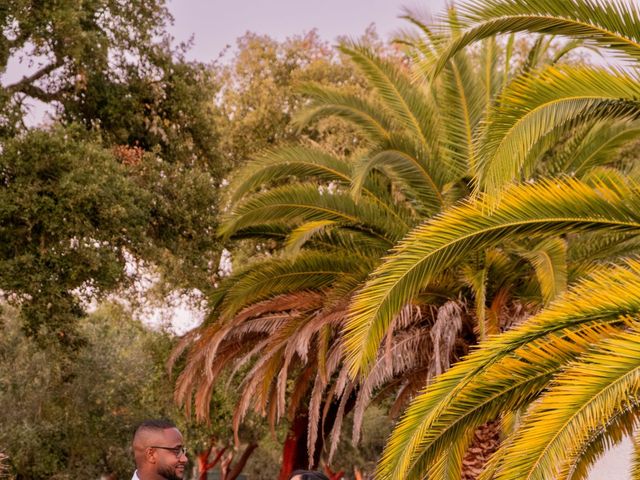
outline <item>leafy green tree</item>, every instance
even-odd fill
[[[3,306],[2,315],[3,334],[0,343],[0,397],[2,430],[0,434],[0,448],[8,457],[7,463],[18,478],[71,478],[79,476],[98,478],[104,474],[113,474],[118,478],[129,478],[133,468],[133,459],[130,450],[131,435],[137,423],[147,418],[166,417],[176,420],[186,436],[188,442],[195,447],[206,444],[210,435],[225,436],[228,429],[225,418],[231,406],[224,397],[214,396],[213,407],[216,413],[208,427],[199,426],[185,421],[173,402],[173,386],[163,364],[174,340],[165,333],[151,330],[132,318],[129,312],[115,304],[106,304],[91,315],[80,320],[78,327],[86,345],[72,357],[61,353],[55,342],[42,345],[23,333],[19,313],[15,308]]]
[[[2,214],[0,285],[9,300],[21,303],[28,330],[34,333],[45,327],[73,344],[73,319],[83,315],[82,297],[96,298],[116,290],[122,296],[135,277],[124,270],[135,265],[156,278],[165,291],[172,289],[210,291],[215,281],[220,245],[211,233],[216,229],[217,189],[223,172],[216,152],[217,136],[214,130],[214,99],[218,90],[213,68],[183,59],[187,46],[173,47],[165,28],[172,20],[163,1],[126,3],[61,1],[54,4],[15,2],[0,8],[2,30],[0,64],[2,71],[29,55],[34,59],[28,74],[17,82],[0,86],[3,117],[0,121]],[[22,123],[27,103],[34,99],[55,107],[54,125],[42,131],[27,131]]]
[[[105,149],[96,135],[87,134],[81,128],[59,128],[48,131],[34,131],[5,143],[0,158],[1,185],[0,192],[0,287],[8,300],[21,306],[27,329],[32,334],[48,332],[57,335],[62,343],[75,344],[74,321],[84,314],[83,300],[99,299],[109,292],[121,291],[135,279],[126,270],[126,262],[136,258],[161,264],[163,253],[181,255],[188,261],[199,264],[201,273],[208,270],[192,251],[212,250],[215,241],[201,235],[215,224],[214,191],[210,175],[194,172],[179,173],[153,155],[138,154],[134,163],[125,163],[109,149]],[[207,282],[202,273],[202,283]]]
[[[127,62],[127,57],[144,60],[159,37],[166,37],[164,29],[170,17],[163,1],[144,2],[140,1],[121,3],[106,0],[86,3],[69,0],[54,3],[38,3],[20,0],[3,5],[0,9],[0,70],[5,71],[9,63],[23,62],[27,58],[34,58],[33,70],[16,82],[3,85],[2,92],[3,129],[10,133],[21,121],[25,99],[30,98],[45,102],[62,102],[80,92],[88,76],[100,72],[117,76]]]

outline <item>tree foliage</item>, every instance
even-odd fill
[[[492,337],[413,400],[390,439],[378,469],[379,478],[455,478],[471,433],[482,423],[498,418],[505,434],[500,447],[484,467],[479,479],[586,478],[590,465],[609,447],[636,429],[638,384],[636,307],[637,263],[631,256],[638,255],[635,213],[637,158],[621,157],[617,137],[627,143],[636,136],[637,103],[634,96],[639,82],[634,73],[581,66],[566,77],[564,69],[549,68],[531,72],[510,85],[488,121],[478,185],[485,192],[415,229],[385,261],[360,293],[352,311],[350,352],[354,371],[368,368],[363,343],[385,333],[384,316],[390,322],[395,311],[418,294],[423,285],[477,250],[523,241],[521,235],[543,239],[567,239],[569,250],[565,262],[575,283],[545,309],[508,332]],[[490,0],[462,7],[465,30],[447,44],[429,70],[437,74],[465,44],[500,33],[520,31],[549,32],[572,36],[637,59],[637,7],[623,2],[576,1],[570,6],[556,2],[515,2]],[[618,127],[629,133],[618,137]]]
[[[82,297],[88,300],[126,287],[134,278],[126,269],[127,263],[136,258],[162,265],[164,251],[196,264],[187,254],[212,248],[212,239],[205,233],[216,222],[212,176],[191,171],[182,172],[152,155],[140,154],[135,163],[125,163],[110,150],[103,147],[98,136],[85,134],[80,128],[60,128],[49,131],[34,131],[5,143],[0,158],[1,185],[0,190],[0,246],[0,284],[6,298],[21,306],[30,332],[38,333],[41,328],[57,334],[63,342],[73,342],[73,319],[83,314]],[[199,257],[196,261],[201,272],[207,270]],[[204,273],[200,281],[206,285]]]
[[[2,429],[0,433],[0,450],[6,454],[13,474],[23,478],[43,479],[55,476],[72,477],[87,475],[97,478],[104,474],[114,474],[119,478],[130,477],[133,465],[130,450],[131,436],[136,424],[145,419],[156,417],[176,419],[193,448],[206,443],[212,431],[222,435],[225,430],[225,412],[230,406],[222,396],[213,400],[218,417],[213,417],[210,427],[197,426],[184,421],[172,400],[172,384],[163,364],[173,341],[168,334],[151,330],[132,318],[129,312],[115,304],[106,304],[95,312],[79,321],[78,328],[85,341],[84,347],[72,356],[62,354],[53,340],[44,345],[23,334],[18,310],[4,306],[2,312],[2,338],[0,342],[0,397]]]

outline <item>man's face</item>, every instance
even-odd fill
[[[180,480],[184,477],[185,467],[188,459],[185,453],[181,450],[184,445],[182,436],[176,428],[162,430],[161,443],[155,444],[159,447],[167,447],[165,448],[155,448],[157,461],[156,466],[156,473],[167,480]],[[168,448],[176,449],[170,451]]]

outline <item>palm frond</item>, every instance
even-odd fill
[[[601,46],[624,57],[636,60],[640,58],[640,35],[637,29],[640,16],[637,6],[631,3],[618,0],[609,1],[577,0],[570,2],[559,2],[552,0],[532,0],[525,2],[518,2],[507,0],[484,0],[479,2],[467,3],[460,8],[463,20],[473,25],[460,36],[452,40],[444,50],[433,70],[433,74],[437,75],[457,52],[473,42],[499,34],[527,31],[564,36],[584,40],[586,44]]]
[[[633,403],[640,389],[640,331],[634,329],[601,341],[588,353],[582,356],[562,372],[556,376],[550,387],[525,415],[521,426],[508,446],[496,475],[496,480],[519,479],[542,480],[555,477],[560,473],[559,468],[566,460],[569,452],[582,449],[595,431],[606,426],[617,413],[627,407],[638,408]]]
[[[295,228],[298,224],[311,221],[331,221],[363,230],[381,239],[393,242],[407,230],[397,227],[397,214],[393,208],[381,208],[381,204],[368,196],[364,196],[356,203],[348,192],[339,190],[333,191],[320,187],[314,181],[295,185],[285,185],[263,192],[254,194],[234,207],[220,228],[220,234],[227,236],[234,235],[249,227],[257,227],[261,225],[288,225]]]
[[[410,79],[405,77],[396,66],[379,58],[367,49],[356,45],[341,45],[341,51],[349,56],[354,63],[358,66],[376,90],[384,107],[396,117],[401,126],[417,138],[427,154],[434,158],[438,156],[438,146],[440,127],[432,100],[411,83]]]
[[[427,216],[441,210],[445,201],[442,194],[442,188],[447,179],[443,175],[445,171],[433,161],[425,162],[424,156],[413,148],[412,142],[394,135],[394,140],[385,145],[385,148],[371,156],[362,158],[356,165],[354,169],[354,181],[352,187],[352,191],[355,195],[359,196],[365,182],[373,169],[383,169],[392,180],[402,185],[404,191],[416,199],[416,203]]]
[[[479,154],[479,184],[491,194],[500,190],[507,182],[529,178],[533,169],[530,153],[545,136],[554,130],[559,133],[570,130],[577,122],[584,122],[594,119],[621,118],[640,114],[640,104],[636,100],[640,94],[640,80],[633,75],[602,69],[562,66],[562,68],[550,67],[534,75],[526,75],[512,82],[501,96],[499,106],[490,114],[481,143]]]
[[[568,461],[563,468],[561,473],[560,478],[568,480],[587,480],[591,467],[608,451],[623,441],[623,439],[632,437],[634,429],[638,426],[638,406],[635,404],[619,411],[611,418],[608,424],[596,430],[587,441],[585,445],[579,450],[572,452]]]
[[[491,94],[493,85],[492,76],[495,70],[495,54],[491,51],[484,51],[487,57],[484,71],[479,72],[474,69],[469,59],[462,52],[454,57],[446,67],[440,79],[443,86],[441,91],[443,95],[438,101],[443,124],[446,131],[446,150],[453,158],[452,165],[456,168],[455,172],[457,176],[462,176],[468,172],[475,173],[477,167],[476,150],[476,132],[488,104],[492,102]],[[488,82],[487,86],[481,82]],[[478,73],[482,74],[481,78]]]
[[[360,292],[355,296],[351,306],[349,320],[345,328],[347,359],[353,375],[368,368],[393,316],[442,271],[458,262],[472,251],[495,245],[505,238],[522,238],[541,234],[549,236],[570,232],[582,232],[595,231],[640,233],[640,189],[636,186],[632,188],[620,184],[616,189],[604,185],[594,188],[575,179],[548,180],[535,184],[517,186],[507,191],[498,206],[494,208],[495,199],[484,197],[450,209],[442,215],[417,227],[403,240],[374,272]]]
[[[617,160],[617,154],[620,149],[630,142],[640,137],[640,122],[623,119],[615,121],[600,121],[581,132],[574,141],[570,141],[564,151],[558,155],[558,168],[554,171],[574,174],[579,177],[583,176],[594,167],[611,164]]]
[[[625,323],[626,315],[634,315],[640,312],[640,263],[630,260],[625,266],[613,269],[603,268],[591,278],[582,282],[543,312],[511,330],[492,338],[463,361],[441,376],[423,393],[416,397],[396,428],[385,450],[379,468],[379,479],[419,478],[429,469],[449,440],[497,416],[500,412],[525,406],[542,391],[553,376],[564,370],[565,364],[585,353],[593,343],[620,333],[618,326]]]
[[[323,150],[299,146],[287,146],[262,152],[240,169],[234,173],[234,179],[229,187],[231,203],[235,203],[241,198],[264,185],[272,185],[282,181],[297,178],[308,180],[313,178],[326,183],[335,182],[350,184],[351,180],[351,168],[348,162],[327,153]]]
[[[566,289],[567,283],[567,249],[566,242],[559,238],[551,238],[541,241],[530,249],[521,252],[521,255],[529,261],[534,268],[541,291],[544,303],[547,305]]]
[[[328,287],[338,280],[344,281],[344,277],[358,276],[362,277],[368,273],[373,266],[372,260],[365,257],[358,257],[352,254],[342,254],[311,251],[304,251],[292,258],[273,258],[254,263],[244,271],[237,274],[241,278],[227,291],[221,311],[221,316],[231,318],[243,307],[280,294],[303,291],[308,289],[318,291]]]
[[[390,133],[398,129],[393,119],[382,107],[358,95],[347,93],[341,90],[313,83],[304,83],[298,88],[302,94],[312,99],[313,103],[296,114],[293,120],[293,124],[301,128],[315,120],[327,116],[335,116],[345,119],[365,134],[372,142],[377,143],[381,142],[388,138]]]

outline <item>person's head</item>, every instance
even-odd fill
[[[290,474],[289,480],[329,480],[327,476],[321,472],[305,470],[295,470]]]
[[[183,443],[183,438],[180,432],[172,422],[165,420],[147,420],[139,425],[136,429],[133,440],[133,448],[138,476],[143,480],[154,480],[158,479],[175,480],[180,480],[184,477],[185,467],[188,460]]]

